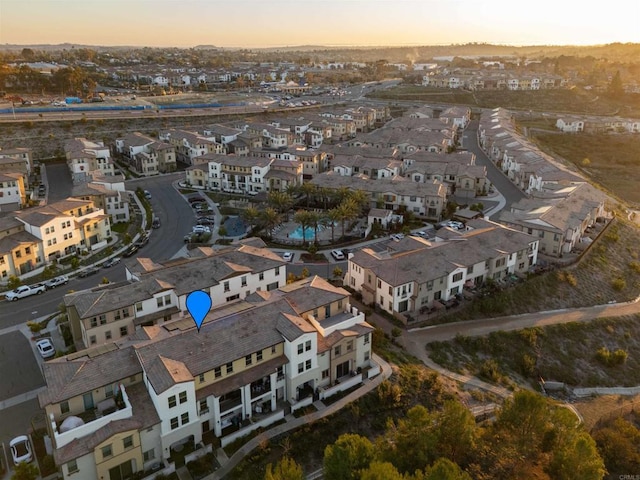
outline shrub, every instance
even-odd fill
[[[40,332],[43,328],[43,325],[38,322],[32,321],[30,321],[26,323],[32,333],[36,334]]]
[[[635,272],[638,273],[640,273],[640,263],[638,262],[633,261],[629,263],[629,267]]]
[[[483,377],[497,383],[501,377],[498,366],[497,362],[493,359],[486,359],[483,363],[480,368],[479,372],[479,376]]]
[[[578,282],[577,281],[576,277],[571,273],[567,273],[565,276],[567,283],[573,287],[576,287]]]
[[[621,291],[625,289],[626,289],[626,281],[622,278],[617,278],[612,281],[612,288],[617,291]]]
[[[600,347],[596,352],[596,358],[599,362],[608,367],[616,366],[625,363],[628,357],[628,353],[622,349],[617,349],[612,353],[607,347]]]
[[[15,289],[21,285],[22,281],[17,276],[13,275],[11,275],[8,280],[7,285],[8,289],[11,290]]]

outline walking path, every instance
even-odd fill
[[[392,372],[390,365],[377,355],[373,353],[373,359],[381,368],[381,374],[371,379],[364,380],[362,386],[329,406],[325,406],[321,401],[314,402],[317,411],[298,418],[290,414],[285,417],[286,422],[268,430],[253,438],[246,443],[229,458],[227,456],[223,449],[218,449],[215,454],[221,466],[217,471],[205,478],[205,480],[224,479],[238,463],[266,440],[276,437],[282,434],[335,413],[347,405],[375,389],[380,383],[389,378]]]

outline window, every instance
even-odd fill
[[[244,275],[241,279],[241,286],[247,286],[247,277],[245,276]]]
[[[328,378],[329,376],[329,369],[327,369],[322,371],[322,379]]]
[[[230,290],[229,282],[227,281],[225,281],[223,285],[224,285],[224,292],[229,292]]]
[[[143,306],[141,302],[139,302],[135,304],[136,312],[141,312],[143,310]]]
[[[390,286],[389,285],[388,290],[389,295],[393,295],[392,287]]]
[[[309,360],[306,360],[305,365],[305,370],[307,370],[311,369],[312,365],[310,358]]]
[[[68,401],[64,401],[60,403],[60,408],[62,416],[63,415],[67,413],[69,413],[70,410]]]
[[[304,369],[304,365],[303,363],[299,363],[298,366],[298,374],[303,373]]]
[[[199,402],[199,407],[200,415],[201,415],[208,412],[207,398],[204,399],[201,399]]]
[[[76,473],[79,471],[76,460],[71,460],[71,461],[67,463],[67,467],[68,471],[69,474]]]
[[[91,345],[95,345],[97,342],[96,337],[97,336],[93,335],[89,337],[90,343]]]
[[[155,458],[155,452],[152,448],[151,450],[145,451],[143,454],[143,460],[145,463]]]
[[[126,326],[124,326],[120,328],[120,335],[122,336],[126,336],[128,334],[128,330]]]
[[[276,347],[274,344],[271,348],[271,353],[274,354],[276,353]]]
[[[204,383],[205,381],[205,374],[203,373],[199,375],[199,383]]]
[[[263,353],[261,349],[260,351],[256,352],[256,361],[259,362],[263,360]]]
[[[216,367],[214,370],[214,377],[217,378],[221,377],[222,376],[221,367]]]
[[[112,452],[112,447],[111,445],[107,445],[107,446],[102,447],[102,457],[105,458],[111,457],[113,453]]]
[[[259,275],[259,279],[260,281],[264,280],[264,273],[260,273]]]
[[[370,334],[368,333],[364,335],[364,344],[369,344],[370,340]]]
[[[179,393],[179,403],[182,404],[187,402],[187,392],[185,391]]]
[[[353,340],[351,340],[347,342],[347,351],[352,351],[353,349]]]
[[[175,407],[177,404],[175,395],[168,397],[168,407],[171,408]]]
[[[104,315],[100,315],[99,318],[100,325],[105,325],[106,323],[106,315],[102,314]]]
[[[311,350],[311,340],[309,340],[305,342],[305,351],[307,351]]]
[[[226,373],[228,374],[233,373],[233,364],[234,363],[230,362],[226,364]]]
[[[278,267],[276,267],[275,270],[275,275],[278,276],[280,272],[280,268]]]
[[[365,351],[364,356],[364,361],[368,361],[370,357],[370,353],[369,351]]]
[[[457,282],[463,279],[463,274],[464,273],[460,272],[454,275],[452,280],[453,282]]]
[[[179,425],[178,421],[178,417],[175,417],[170,420],[170,426],[172,430],[177,429]]]
[[[189,414],[190,413],[186,412],[181,415],[181,424],[184,425],[189,423]]]
[[[473,265],[467,268],[467,275],[472,274],[473,272],[474,265],[473,267]]]
[[[339,345],[335,347],[334,351],[334,355],[337,356],[341,355],[341,346]]]
[[[297,350],[298,354],[302,354],[304,350],[304,346],[303,344],[299,344],[297,347]]]
[[[94,317],[90,319],[90,325],[92,328],[97,326],[97,319],[98,318]]]
[[[131,448],[133,445],[133,438],[131,435],[126,437],[123,440],[123,447],[126,449]]]

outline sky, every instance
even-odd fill
[[[0,0],[0,44],[46,44],[121,45],[163,47],[192,47],[198,45],[250,48],[307,45],[387,46],[456,44],[474,42],[514,45],[589,45],[617,42],[640,42],[640,0],[609,0],[602,2],[578,0],[537,0],[533,2],[506,0],[53,0]]]

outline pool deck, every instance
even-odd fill
[[[279,243],[297,246],[302,246],[302,238],[291,238],[290,235],[301,227],[299,224],[291,221],[289,222],[285,222],[276,228],[273,234],[273,239]],[[318,227],[318,244],[325,245],[331,244],[332,233],[330,227]],[[341,225],[334,226],[334,238],[337,239],[341,236]],[[314,241],[315,236],[313,230],[311,233],[305,237],[307,243]]]

